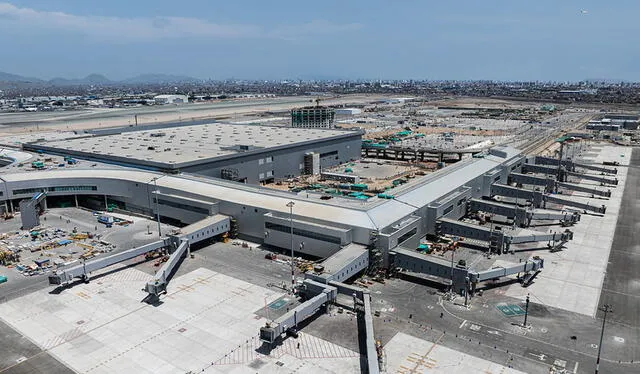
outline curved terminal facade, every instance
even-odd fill
[[[489,195],[493,183],[506,183],[509,173],[521,171],[525,158],[518,149],[497,146],[481,156],[468,159],[394,189],[394,199],[372,198],[365,202],[342,198],[324,201],[315,196],[283,192],[216,179],[186,175],[169,175],[133,169],[79,169],[35,172],[7,173],[0,177],[0,209],[16,211],[20,201],[40,192],[46,192],[46,200],[64,200],[68,203],[102,210],[109,204],[116,204],[119,208],[141,214],[156,216],[156,205],[163,219],[183,224],[191,224],[213,214],[224,214],[235,219],[239,235],[247,239],[283,248],[290,248],[291,232],[290,218],[293,218],[294,247],[301,252],[322,258],[330,256],[351,243],[360,244],[378,248],[386,262],[388,251],[398,246],[415,248],[422,236],[436,233],[436,220],[444,218],[459,219],[466,214],[466,202],[470,199]],[[287,205],[291,200],[293,216]]]

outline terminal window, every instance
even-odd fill
[[[332,243],[337,244],[341,244],[341,238],[328,235],[297,228],[294,228],[293,233],[295,235]],[[289,234],[291,233],[291,228],[287,226],[282,225],[270,222],[265,222],[265,228],[274,230],[282,232]]]
[[[54,192],[77,191],[96,191],[98,186],[57,186],[55,187],[42,187],[36,188],[16,189],[12,191],[14,195],[31,194],[42,192]]]

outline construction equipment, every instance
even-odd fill
[[[4,250],[0,249],[0,264],[6,266],[12,263],[16,263],[20,261],[20,257],[18,253],[7,250]]]
[[[91,250],[86,252],[81,255],[80,256],[81,259],[86,260],[90,259],[96,256],[95,255]]]
[[[161,255],[160,251],[156,250],[152,251],[145,253],[145,259],[147,260],[151,260],[157,258]]]

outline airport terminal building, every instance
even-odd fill
[[[467,213],[467,202],[471,199],[490,195],[492,184],[506,183],[510,173],[520,171],[526,158],[519,150],[509,147],[496,147],[476,157],[467,159],[391,190],[394,195],[393,199],[374,197],[364,201],[344,197],[322,200],[318,194],[285,192],[194,175],[170,175],[139,169],[97,169],[93,168],[5,174],[0,179],[0,201],[8,211],[16,210],[20,200],[32,197],[35,193],[46,192],[46,199],[65,199],[68,203],[100,209],[114,203],[121,209],[151,216],[158,214],[164,219],[183,224],[189,224],[215,214],[223,214],[235,219],[239,236],[261,243],[284,248],[290,248],[292,219],[294,248],[298,251],[321,258],[330,256],[351,243],[374,247],[386,258],[389,251],[399,246],[415,248],[424,235],[437,233],[437,220],[444,218],[459,219]],[[257,169],[259,160],[268,156],[256,154],[249,156]],[[48,150],[59,151],[62,148],[49,146]],[[279,153],[273,152],[274,164]],[[360,152],[353,139],[355,151]],[[95,137],[81,140],[95,141]],[[289,202],[294,203],[290,211]],[[256,175],[251,181],[259,180]]]
[[[289,128],[283,127],[212,123],[199,125],[161,128],[63,140],[25,144],[23,148],[27,150],[75,157],[145,170],[174,174],[189,173],[251,184],[259,184],[306,174],[360,158],[362,133],[358,131]]]

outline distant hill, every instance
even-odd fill
[[[0,72],[0,82],[24,82],[26,83],[30,82],[39,83],[44,82],[41,80],[36,78],[20,76],[21,75],[12,74],[8,73]]]
[[[56,78],[49,80],[48,83],[54,85],[104,85],[111,84],[115,83],[104,76],[99,74],[92,74],[80,79],[76,79]]]
[[[185,82],[196,82],[201,80],[191,77],[178,75],[158,74],[144,74],[140,75],[120,81],[114,81],[109,79],[103,75],[99,74],[91,74],[83,78],[77,79],[72,79],[59,77],[48,80],[44,80],[36,78],[26,77],[14,74],[0,72],[0,82],[15,83],[29,83],[41,85],[68,86],[93,85],[135,84],[155,84]]]
[[[194,82],[200,80],[192,77],[178,75],[158,74],[143,74],[134,77],[123,80],[121,83],[130,84],[157,84],[161,83],[184,82]]]

